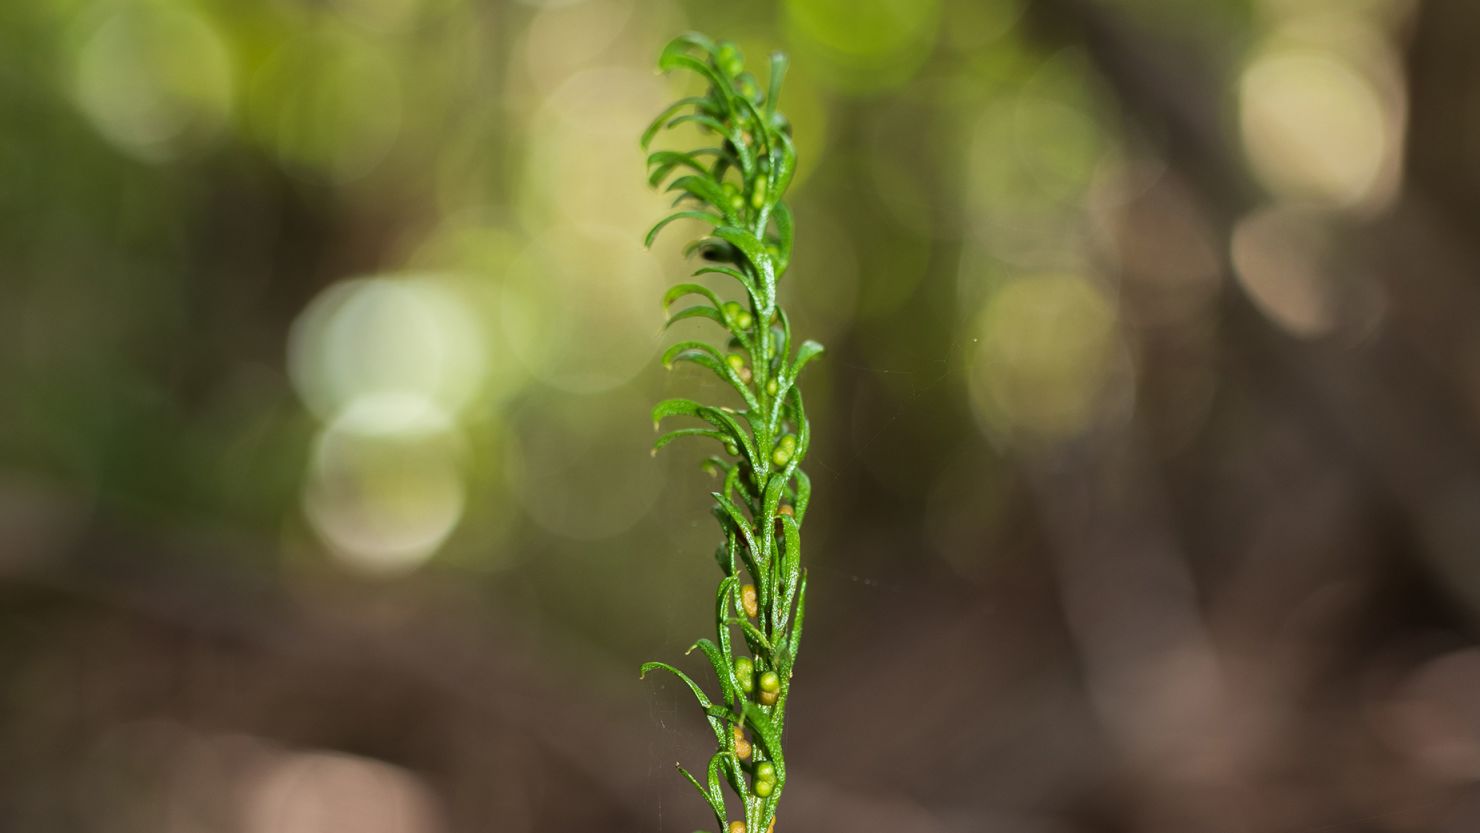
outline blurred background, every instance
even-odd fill
[[[690,27],[739,41],[754,66],[778,46],[794,61],[782,99],[799,141],[797,258],[781,292],[801,332],[830,347],[805,381],[814,425],[811,620],[788,729],[791,775],[780,830],[1168,833],[1480,831],[1480,103],[1480,7],[1468,0],[795,0],[719,4],[662,0],[23,0],[0,5],[0,830],[70,833],[409,833],[696,830],[707,813],[671,764],[704,765],[707,731],[681,688],[636,678],[639,661],[675,657],[710,628],[716,537],[697,445],[650,457],[649,405],[665,395],[720,396],[701,371],[659,369],[661,290],[686,275],[677,228],[648,253],[639,240],[666,202],[646,189],[637,133],[665,102],[695,86],[651,71],[660,45]]]

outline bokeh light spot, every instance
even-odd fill
[[[970,385],[975,412],[984,429],[992,436],[1050,441],[1069,437],[1089,428],[1105,404],[1102,394],[1112,381],[1124,381],[1115,307],[1110,299],[1088,280],[1078,275],[1062,274],[1013,279],[997,290],[979,316],[977,349]]]
[[[535,241],[511,267],[505,282],[500,321],[512,352],[531,376],[558,389],[575,393],[596,393],[629,381],[648,365],[661,336],[655,298],[660,296],[665,283],[656,257],[641,248],[627,232],[594,228],[556,230]]]
[[[349,181],[369,173],[388,153],[400,133],[402,113],[401,80],[383,48],[345,28],[309,32],[281,47],[260,70],[254,82],[250,113],[255,132],[288,164],[324,173],[339,181]]]
[[[332,420],[355,399],[372,394],[398,393],[421,396],[453,414],[466,407],[479,392],[486,372],[486,341],[479,321],[469,310],[466,302],[443,285],[427,277],[394,279],[381,277],[347,281],[332,286],[313,301],[294,324],[289,340],[289,369],[298,392],[310,409],[323,420]]]
[[[360,398],[320,435],[313,454],[304,493],[304,511],[312,526],[334,554],[344,565],[371,574],[397,574],[416,568],[437,551],[456,526],[464,510],[466,492],[460,464],[464,443],[445,413],[425,399],[398,393]]]
[[[1386,115],[1376,87],[1356,71],[1321,53],[1275,52],[1256,58],[1245,71],[1240,84],[1240,124],[1246,149],[1261,183],[1280,196],[1336,206],[1351,206],[1387,197],[1379,188],[1387,158],[1394,151],[1396,127]]]
[[[405,29],[415,18],[422,6],[424,0],[332,0],[333,4],[343,16],[366,28],[381,32],[395,32]]]
[[[532,121],[530,151],[521,188],[529,197],[520,204],[534,227],[571,223],[589,226],[609,226],[614,224],[638,242],[652,219],[661,216],[669,200],[635,184],[628,172],[642,159],[634,149],[634,139],[665,103],[662,79],[649,73],[617,68],[588,69],[569,78],[548,97]]]
[[[225,42],[208,20],[182,4],[142,3],[123,4],[103,19],[86,40],[76,59],[74,87],[77,104],[100,133],[128,152],[145,159],[160,160],[173,157],[183,149],[218,132],[232,107],[234,87],[233,67]]]
[[[1293,335],[1309,338],[1322,335],[1334,328],[1337,313],[1334,281],[1326,262],[1332,243],[1330,230],[1318,210],[1276,206],[1256,212],[1238,221],[1232,239],[1232,259],[1238,281],[1251,300],[1268,318]]]
[[[1473,695],[1480,683],[1480,649],[1466,648],[1434,658],[1413,671],[1396,692],[1386,711],[1383,729],[1396,746],[1433,775],[1459,783],[1472,783],[1480,778],[1480,706]]]
[[[808,67],[815,67],[821,78],[835,88],[852,92],[865,92],[894,86],[910,77],[927,58],[936,41],[941,14],[940,0],[786,0],[785,10],[788,33],[797,44],[796,54],[817,57]]]
[[[581,70],[589,68],[594,58],[599,58],[622,34],[634,13],[633,0],[584,0],[578,3],[547,6],[535,15],[525,33],[523,47],[525,63],[531,78],[541,90],[551,91]]]
[[[326,752],[280,753],[245,792],[244,833],[319,833],[354,830],[358,833],[437,833],[445,828],[435,799],[421,779],[401,768],[358,756]]]

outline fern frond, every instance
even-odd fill
[[[644,149],[668,128],[691,123],[714,137],[714,145],[690,150],[654,150],[648,155],[649,185],[676,194],[675,212],[660,220],[647,237],[648,246],[659,231],[680,218],[707,222],[709,234],[685,248],[711,262],[692,273],[697,280],[713,275],[734,280],[744,291],[745,304],[724,301],[711,287],[690,281],[677,284],[662,298],[665,312],[681,297],[698,296],[706,301],[669,314],[669,322],[701,317],[719,325],[727,335],[717,342],[680,341],[663,353],[665,366],[687,361],[709,369],[737,393],[741,409],[706,405],[687,399],[667,399],[653,410],[654,423],[669,417],[693,417],[706,424],[662,434],[654,449],[688,436],[719,440],[726,454],[708,458],[706,466],[724,475],[724,489],[713,493],[713,512],[726,538],[715,559],[724,573],[716,597],[716,639],[696,641],[719,681],[725,705],[711,702],[695,682],[671,666],[652,662],[643,667],[673,672],[691,689],[716,733],[717,750],[710,762],[707,787],[683,770],[724,825],[720,769],[727,766],[725,782],[740,801],[747,830],[767,830],[786,781],[781,732],[805,613],[805,575],[801,555],[801,530],[812,488],[801,465],[810,447],[811,433],[796,380],[803,367],[823,352],[821,345],[808,339],[793,351],[790,320],[778,302],[777,289],[792,259],[794,217],[783,200],[797,169],[790,123],[776,106],[787,63],[780,53],[770,58],[770,77],[764,93],[734,44],[691,33],[674,39],[661,51],[660,70],[685,72],[707,83],[705,94],[680,98],[660,113],[640,138]],[[744,743],[720,730],[721,721],[742,734],[747,726],[758,743]],[[751,782],[744,779],[739,759],[753,754]],[[747,646],[752,656],[735,656],[736,644]]]

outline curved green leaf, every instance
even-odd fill
[[[774,520],[778,515],[779,504],[784,493],[787,477],[782,473],[772,474],[767,480],[763,495],[760,515],[763,524],[769,523],[768,534],[761,536],[767,545],[768,567],[773,570],[772,580],[773,584],[780,577],[774,574],[775,564],[771,551],[774,539]]]
[[[646,247],[650,248],[661,230],[679,219],[695,219],[702,220],[723,228],[724,218],[708,212],[695,210],[686,210],[672,213],[657,222],[647,233],[644,243]]]
[[[675,37],[664,46],[660,55],[681,54],[688,48],[696,48],[709,55],[713,55],[716,49],[716,45],[711,39],[699,32],[689,31]]]
[[[819,343],[810,339],[803,342],[798,348],[796,357],[792,364],[790,375],[793,379],[797,378],[803,368],[814,359],[825,352],[825,348]]]
[[[788,67],[788,60],[782,52],[773,52],[770,57],[770,70],[768,90],[766,100],[766,113],[769,118],[776,113],[776,105],[780,92],[780,88]]]
[[[737,691],[738,686],[733,674],[733,670],[728,659],[717,645],[707,638],[702,638],[694,643],[686,653],[690,653],[697,648],[709,659],[721,686],[726,704],[733,704]]]
[[[793,472],[797,482],[793,504],[794,512],[798,526],[804,522],[805,514],[810,500],[811,488],[810,478],[802,469],[798,468]]]
[[[756,704],[747,700],[742,701],[745,721],[759,740],[768,757],[776,766],[778,782],[785,780],[785,767],[779,734],[776,730],[770,717]]]
[[[652,417],[656,428],[662,419],[673,416],[690,416],[702,419],[719,429],[723,432],[744,451],[747,459],[754,461],[757,454],[752,438],[732,415],[722,409],[703,405],[688,399],[676,398],[661,401],[653,408]]]
[[[692,294],[700,295],[708,299],[715,308],[722,308],[722,300],[711,290],[702,284],[690,283],[680,283],[670,288],[663,297],[662,304],[665,311],[679,298]]]
[[[718,648],[727,665],[727,674],[733,686],[738,688],[738,680],[734,679],[732,646],[729,629],[723,625],[727,615],[727,610],[731,605],[738,579],[735,575],[728,575],[720,582],[716,595],[716,631],[719,642]]]
[[[651,450],[655,454],[659,450],[676,440],[686,437],[702,437],[716,440],[723,444],[729,441],[725,433],[711,429],[701,428],[684,428],[667,432],[657,438]]]
[[[716,800],[714,793],[702,786],[698,780],[680,764],[676,762],[675,766],[685,779],[694,786],[709,805],[721,829],[725,828],[727,823],[726,818],[727,813],[723,801],[722,795]]]
[[[717,208],[733,224],[735,213],[730,203],[730,198],[721,185],[715,181],[706,172],[701,175],[693,174],[680,177],[674,180],[666,188],[666,192],[681,191],[685,195]]]
[[[778,165],[774,165],[772,172],[773,187],[779,200],[789,188],[794,178],[796,166],[796,156],[794,144],[789,134],[783,130],[778,130],[773,133],[781,146],[781,151]]]
[[[759,153],[769,158],[774,158],[774,153],[768,132],[766,129],[767,119],[761,115],[753,102],[742,96],[736,96],[734,100],[740,103],[740,109],[751,121],[752,134],[760,141]],[[769,189],[767,195],[769,201],[773,201]],[[775,194],[776,199],[781,195]]]
[[[683,320],[697,318],[707,318],[719,324],[729,330],[729,324],[720,310],[710,306],[696,305],[682,310],[669,316],[664,325],[665,329]]]
[[[661,360],[663,365],[667,368],[671,368],[675,362],[683,360],[683,354],[690,352],[699,353],[712,359],[721,364],[725,364],[723,354],[714,346],[704,342],[688,340],[676,343],[664,351]]]
[[[643,132],[640,138],[640,145],[645,151],[649,146],[653,138],[664,128],[665,124],[684,108],[692,106],[697,108],[709,103],[709,98],[692,96],[682,98],[665,108],[649,125]]]
[[[728,748],[717,752],[711,757],[707,769],[707,777],[711,799],[714,805],[722,808],[724,804],[724,798],[720,782],[720,765],[728,758],[734,754],[733,749],[734,743],[732,735],[728,740]]]
[[[795,416],[797,431],[797,447],[792,459],[795,464],[799,465],[804,458],[810,446],[810,424],[806,417],[801,393],[799,388],[794,385],[790,388],[789,397],[792,401],[792,410]]]
[[[727,102],[733,97],[727,81],[710,65],[683,52],[671,52],[666,49],[657,62],[659,69],[665,73],[677,69],[687,69],[699,75],[709,81],[713,88],[723,96]]]
[[[779,586],[783,589],[780,603],[776,607],[777,612],[774,627],[779,630],[784,627],[797,593],[800,574],[800,527],[793,516],[781,515],[783,538],[782,554],[780,560],[780,571]]]
[[[722,494],[715,491],[712,495],[716,501],[719,508],[740,533],[746,545],[752,554],[760,554],[759,549],[749,522],[734,503]],[[763,576],[755,576],[758,582],[763,580]]]
[[[717,147],[687,152],[669,150],[660,150],[650,153],[647,159],[647,164],[650,169],[649,178],[649,185],[655,187],[660,183],[677,167],[687,167],[701,174],[709,175],[709,169],[698,159],[698,154],[707,150],[716,153],[722,153]]]
[[[772,219],[776,226],[777,234],[777,247],[780,254],[780,261],[777,265],[778,277],[785,272],[791,256],[794,240],[794,219],[788,206],[783,202],[777,202],[773,210]]]
[[[740,628],[744,634],[748,645],[754,654],[761,657],[774,666],[779,666],[778,658],[770,641],[754,624],[744,617],[731,617],[726,620],[726,624]]]
[[[678,398],[672,398],[658,402],[653,408],[651,415],[655,431],[663,419],[674,416],[699,416],[704,406],[690,399]]]
[[[663,365],[671,369],[677,362],[686,361],[707,368],[736,390],[751,409],[757,407],[757,403],[748,385],[725,360],[722,354],[713,346],[703,342],[693,341],[684,341],[671,346],[662,356]]]
[[[640,667],[640,679],[644,679],[651,670],[658,669],[667,671],[680,679],[690,689],[700,706],[706,713],[710,712],[714,705],[698,684],[677,668],[662,662],[647,662]]]
[[[738,130],[705,113],[689,113],[671,118],[663,127],[671,128],[690,123],[704,127],[724,138],[728,143],[726,150],[733,154],[742,172],[747,178],[754,171],[754,158],[753,153]]]
[[[798,654],[802,636],[805,618],[807,578],[806,570],[801,570],[795,616],[787,642],[786,654],[784,658],[786,671],[782,676],[789,679]]]
[[[761,279],[759,286],[764,299],[761,310],[765,317],[769,317],[775,302],[775,267],[773,259],[760,240],[748,230],[732,226],[720,226],[714,230],[713,236],[730,244],[740,251],[751,264]]]
[[[706,274],[718,274],[733,278],[743,287],[758,306],[764,301],[759,289],[751,278],[739,270],[724,266],[705,266],[694,271],[694,276]]]

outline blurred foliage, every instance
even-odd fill
[[[484,4],[456,0],[178,1],[49,0],[0,10],[1,244],[9,294],[0,316],[0,382],[9,393],[0,434],[7,466],[53,484],[91,510],[151,524],[214,527],[267,544],[254,558],[339,556],[352,568],[405,573],[433,555],[471,570],[564,558],[590,562],[590,541],[671,538],[680,550],[694,543],[668,521],[677,471],[662,463],[617,495],[594,486],[638,449],[639,401],[670,384],[651,375],[657,323],[648,299],[679,259],[674,243],[646,255],[630,245],[635,224],[658,204],[631,171],[634,128],[672,89],[643,66],[662,32],[688,22],[733,32],[752,50],[782,44],[798,56],[788,96],[799,139],[799,325],[843,346],[815,406],[839,427],[819,453],[824,470],[850,471],[854,456],[883,489],[919,510],[935,484],[930,463],[972,446],[1063,441],[1130,414],[1135,324],[1121,308],[1118,215],[1160,177],[1163,163],[1122,114],[1083,49],[1051,46],[1017,0],[848,3],[820,0],[723,7],[610,0]],[[1209,46],[1210,68],[1233,81],[1251,59],[1244,92],[1262,96],[1226,119],[1240,120],[1256,171],[1277,195],[1372,210],[1395,181],[1390,113],[1401,112],[1377,55],[1387,9],[1224,1],[1190,9],[1129,0],[1114,5],[1126,20]],[[1313,14],[1339,20],[1351,36],[1299,40]],[[1354,133],[1367,139],[1312,166],[1308,149]],[[1320,302],[1266,291],[1255,275],[1255,299],[1271,306]],[[1327,120],[1295,125],[1308,97],[1325,103]],[[582,580],[546,589],[569,601],[592,592]],[[408,452],[427,470],[412,474],[396,459]]]
[[[480,702],[518,691],[516,714],[560,699],[510,683],[599,666],[580,698],[629,704],[631,659],[678,649],[713,608],[690,592],[713,568],[697,450],[648,459],[650,401],[726,392],[700,368],[662,375],[661,291],[683,265],[681,232],[645,252],[636,241],[667,200],[646,190],[635,136],[663,103],[697,88],[649,69],[667,34],[692,28],[731,34],[749,54],[790,53],[786,106],[797,136],[794,328],[830,345],[808,392],[819,500],[809,532],[814,594],[808,643],[830,647],[815,690],[857,698],[857,710],[799,718],[830,743],[802,746],[868,796],[869,761],[920,750],[886,732],[856,733],[904,695],[887,684],[944,668],[957,675],[930,695],[956,722],[901,727],[938,766],[886,774],[915,803],[976,800],[978,783],[933,774],[987,771],[1086,822],[1012,829],[1211,829],[1197,821],[1108,820],[1116,755],[1171,782],[1234,765],[1189,758],[1128,702],[1196,723],[1197,710],[1165,699],[1214,689],[1209,655],[1243,668],[1226,645],[1275,643],[1263,604],[1434,581],[1413,608],[1480,605],[1469,453],[1480,408],[1468,228],[1480,181],[1463,125],[1474,122],[1473,5],[1455,0],[798,0],[719,4],[674,0],[29,0],[0,6],[0,568],[10,580],[4,667],[25,726],[3,725],[0,773],[23,796],[13,829],[161,830],[99,821],[132,788],[99,775],[200,746],[172,728],[128,722],[169,708],[108,710],[176,673],[177,643],[107,639],[145,576],[185,599],[149,609],[148,622],[246,621],[273,635],[280,619],[320,655],[371,653],[404,631],[431,636],[401,652],[427,677],[457,665],[457,638],[490,634],[500,660],[527,650],[541,660],[468,683]],[[436,710],[393,711],[384,735],[335,723],[335,697],[382,690],[356,675],[305,693],[286,678],[318,673],[288,661],[250,668],[277,689],[255,701],[287,723],[240,728],[333,748],[363,743],[354,760],[232,745],[223,760],[271,760],[268,794],[305,772],[354,788],[382,779],[418,807],[422,783],[369,757],[419,766],[407,727]],[[556,753],[542,785],[580,775],[641,793],[608,758],[598,778],[560,737],[540,736]],[[180,713],[248,691],[224,648],[201,662],[221,678]],[[88,712],[70,669],[74,656],[126,692]],[[1450,657],[1413,685],[1440,702],[1470,666]],[[38,822],[80,792],[109,797],[59,829]],[[1360,806],[1385,768],[1373,763],[1328,806]],[[1433,758],[1421,715],[1383,730]],[[503,772],[508,793],[537,795],[506,760],[446,772]],[[1368,635],[1403,617],[1372,601],[1350,628]],[[920,630],[883,633],[867,611],[898,606]],[[548,830],[603,821],[550,799]],[[1326,823],[1318,807],[1252,830]],[[1024,714],[1073,735],[1035,743]],[[1316,641],[1332,668],[1357,649]],[[1292,682],[1286,709],[1322,700]],[[871,811],[864,820],[912,830],[910,821]],[[409,672],[382,689],[413,700]],[[319,723],[278,704],[318,703]],[[1148,659],[1124,646],[1163,645],[1183,640]],[[519,726],[559,735],[560,719]],[[438,795],[483,795],[460,781]]]

